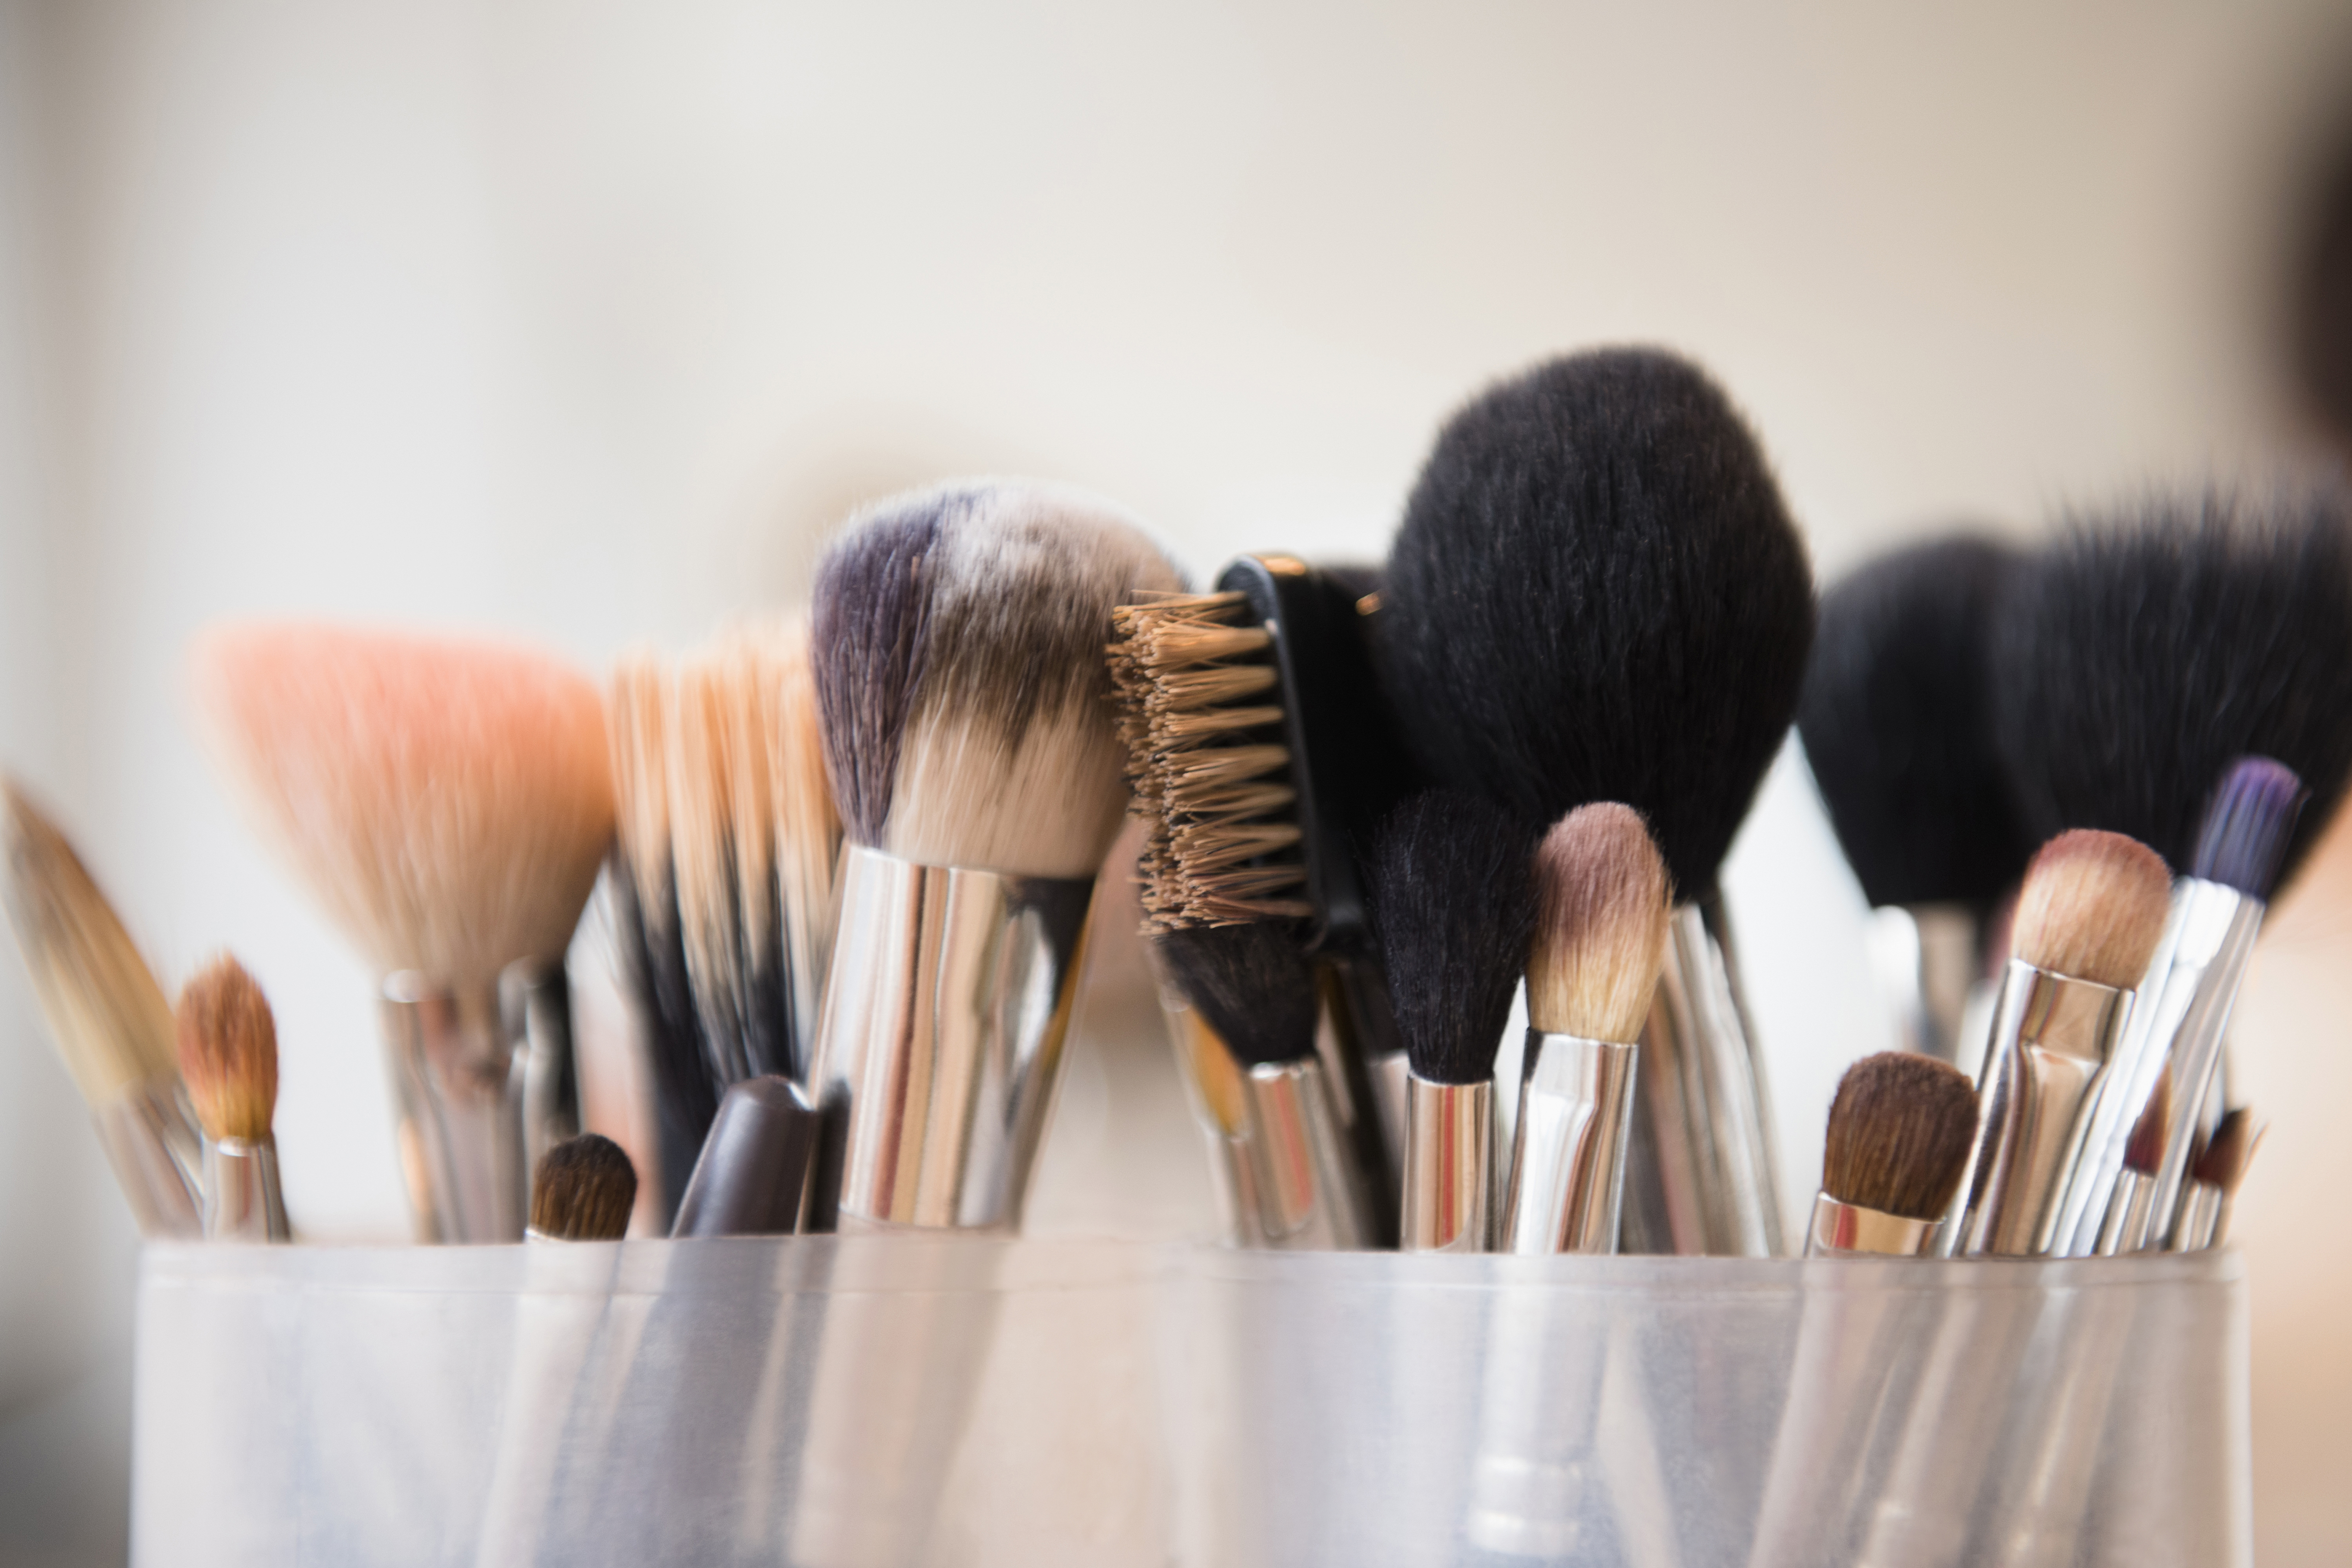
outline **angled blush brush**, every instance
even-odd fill
[[[1679,897],[1638,1081],[1624,1221],[1628,1250],[1769,1255],[1784,1249],[1762,1070],[1738,1002],[1717,886],[1720,864],[1792,717],[1813,631],[1814,602],[1807,557],[1759,444],[1726,395],[1696,365],[1656,349],[1612,349],[1557,359],[1489,389],[1448,420],[1416,482],[1389,561],[1374,644],[1402,723],[1426,767],[1454,786],[1481,791],[1539,825],[1592,800],[1622,802],[1646,817]]]

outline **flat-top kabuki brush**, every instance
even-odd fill
[[[146,1236],[193,1237],[201,1234],[201,1140],[175,1061],[173,1010],[161,986],[70,844],[11,777],[0,776],[0,846],[5,846],[6,876],[0,893],[46,1020],[67,1068],[72,1076],[139,1228]]]
[[[1927,1253],[1966,1173],[1978,1129],[1979,1105],[1975,1088],[1965,1074],[1937,1059],[1906,1052],[1885,1052],[1856,1061],[1842,1078],[1828,1115],[1822,1181],[1808,1235],[1808,1255],[1867,1254],[1917,1256]]]
[[[184,1077],[205,1137],[204,1169],[204,1228],[206,1238],[272,1242],[290,1240],[272,1130],[278,1072],[273,1014],[259,986],[235,958],[224,954],[185,983],[175,1008],[178,1050]]]
[[[444,1242],[519,1240],[526,1221],[525,1087],[513,1070],[515,1042],[501,1022],[500,973],[515,963],[560,964],[614,830],[603,704],[592,681],[539,651],[497,643],[289,622],[215,630],[194,650],[196,700],[215,749],[255,820],[337,925],[379,970],[404,1171],[420,1231]]]
[[[1010,481],[969,481],[884,501],[853,520],[821,563],[814,593],[813,643],[824,757],[850,844],[843,855],[837,932],[819,1029],[814,1089],[842,1127],[838,1160],[827,1156],[817,1214],[850,1221],[982,1227],[1017,1225],[1074,999],[1079,942],[1096,875],[1128,799],[1103,651],[1118,604],[1181,585],[1176,571],[1137,525],[1107,503],[1071,490]]]
[[[1485,392],[1449,420],[1418,479],[1391,555],[1374,644],[1402,723],[1426,766],[1453,784],[1486,793],[1538,825],[1591,801],[1619,801],[1644,814],[1680,899],[1639,1079],[1625,1218],[1627,1249],[1764,1255],[1781,1251],[1780,1204],[1760,1072],[1736,1001],[1717,893],[1719,866],[1793,715],[1814,627],[1814,595],[1804,551],[1758,442],[1724,393],[1696,365],[1658,350],[1617,348],[1557,359]]]
[[[1965,1253],[2030,1257],[2053,1251],[2062,1195],[2088,1136],[2091,1107],[2130,1009],[2134,991],[2164,928],[2170,880],[2161,859],[2147,847],[2119,834],[2081,829],[2061,835],[2039,850],[2022,884],[1979,1090],[1982,1121],[1973,1188],[1958,1248]]]
[[[1580,806],[1556,824],[1541,841],[1536,855],[1537,923],[1527,970],[1528,1019],[1500,1249],[1521,1253],[1613,1253],[1617,1247],[1640,1034],[1649,1013],[1666,944],[1670,898],[1664,865],[1639,814],[1618,804]]]
[[[1407,1250],[1488,1251],[1494,1237],[1495,1137],[1494,1063],[1535,925],[1534,855],[1538,834],[1509,810],[1470,792],[1434,788],[1410,797],[1378,827],[1365,861],[1372,916],[1410,1067],[1400,1244]]]
[[[1988,538],[1958,534],[1901,550],[1866,563],[1827,591],[1796,720],[1809,765],[1842,847],[1874,911],[1870,943],[1874,970],[1898,1013],[1905,1047],[1973,1068],[1958,1037],[1970,990],[1985,968],[1987,927],[1997,903],[2014,889],[2035,847],[2017,815],[1993,739],[1989,643],[1996,598],[2023,561],[2020,553]]]

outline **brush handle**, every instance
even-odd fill
[[[207,1239],[282,1243],[290,1240],[290,1230],[284,1207],[274,1141],[266,1136],[258,1140],[233,1138],[205,1141],[204,1154],[204,1233]]]
[[[567,968],[561,961],[525,960],[504,970],[499,984],[503,1031],[516,1045],[511,1069],[515,1081],[510,1089],[520,1105],[526,1171],[535,1172],[541,1157],[551,1149],[579,1135],[583,1129]]]
[[[2006,972],[1979,1096],[1982,1121],[1975,1196],[1967,1217],[1959,1250],[1971,1255],[2036,1256],[2049,1254],[2057,1241],[2061,1202],[2084,1149],[2096,1090],[2131,1006],[2132,993],[2043,971],[2021,960],[2012,960]]]
[[[193,1238],[202,1236],[202,1142],[178,1079],[174,1077],[141,1084],[111,1103],[92,1109],[92,1124],[143,1237]]]
[[[766,1075],[732,1085],[722,1100],[680,1203],[672,1237],[793,1234],[802,1227],[811,1187],[810,1176],[820,1137],[820,1117],[799,1087],[782,1076]]]
[[[447,1243],[498,1243],[521,1240],[528,1216],[528,1184],[521,1106],[513,1071],[513,1041],[506,1032],[495,984],[454,990],[436,989],[415,973],[397,973],[385,980],[381,1011],[391,1067],[402,1153],[414,1211],[425,1238]]]

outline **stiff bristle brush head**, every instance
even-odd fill
[[[1805,552],[1757,440],[1725,394],[1695,364],[1656,349],[1614,349],[1557,359],[1486,391],[1449,420],[1420,474],[1391,554],[1375,644],[1400,718],[1425,765],[1442,781],[1494,795],[1530,822],[1549,823],[1587,801],[1619,800],[1644,813],[1681,897],[1696,900],[1714,891],[1720,864],[1792,717],[1814,627],[1814,595]]]
[[[1115,606],[1145,592],[1181,588],[1178,573],[1136,522],[1107,502],[1062,488],[1006,481],[961,482],[885,501],[854,518],[819,565],[814,604],[815,676],[828,773],[850,838],[913,862],[1062,879],[1093,876],[1118,827],[1127,795],[1104,653]]]
[[[638,1183],[633,1163],[616,1142],[591,1131],[558,1144],[542,1155],[533,1179],[530,1222],[530,1229],[551,1239],[569,1241],[614,1241],[625,1236]]]
[[[1808,762],[1840,843],[1870,903],[1876,907],[1947,902],[1990,904],[2015,885],[2035,847],[2015,812],[1991,728],[1990,640],[1997,595],[2023,561],[2018,552],[1988,538],[1955,535],[1884,555],[1851,574],[1826,593],[1796,720]]]
[[[1627,1044],[1637,1039],[1649,1012],[1667,942],[1671,889],[1660,855],[1639,814],[1620,804],[1601,803],[1580,807],[1559,821],[1542,839],[1536,855],[1537,923],[1527,971],[1528,1018],[1535,1030]]]
[[[173,1016],[165,994],[68,841],[11,777],[0,776],[6,858],[5,906],[37,998],[58,1047],[84,1099],[93,1109],[112,1104],[141,1085],[175,1078]]]
[[[1364,861],[1371,917],[1395,1016],[1412,1073],[1427,1083],[1468,1084],[1489,1080],[1517,983],[1525,966],[1535,923],[1534,854],[1539,833],[1508,809],[1471,792],[1433,787],[1407,799],[1375,829]]]
[[[175,1007],[178,1059],[193,1107],[207,1138],[260,1142],[271,1134],[278,1082],[278,1053],[273,1015],[260,986],[233,956],[222,954],[184,984]]]
[[[1826,1129],[1822,1191],[1836,1201],[1915,1220],[1934,1220],[1946,1214],[1964,1174],[1977,1131],[1979,1100],[1967,1074],[1933,1058],[1902,1051],[1867,1056],[1848,1068],[1837,1087]]]
[[[2121,834],[2076,828],[2044,844],[2030,864],[2020,892],[2011,929],[2011,952],[2014,957],[2044,971],[2118,989],[2136,988],[2152,956],[2169,912],[2170,879],[2162,859],[2147,847]]]
[[[382,972],[414,971],[438,987],[488,984],[508,963],[563,953],[614,832],[613,799],[602,700],[589,679],[540,651],[487,641],[308,624],[259,624],[216,629],[199,641],[194,656],[195,698],[210,740],[257,824],[344,932]]]
[[[2189,869],[2191,876],[2222,884],[2256,900],[2268,899],[2307,795],[2299,777],[2288,767],[2266,757],[2240,758],[2223,779],[2205,814]]]
[[[2276,885],[2290,881],[2352,780],[2352,499],[2338,488],[2241,493],[2219,491],[2165,498],[2076,519],[2004,594],[1995,639],[1995,730],[2028,825],[2042,837],[2074,826],[2102,828],[2136,837],[2176,865],[2190,865],[2211,791],[2242,756],[2271,757],[2297,774],[2312,796],[2277,868]]]
[[[1314,1056],[1318,995],[1314,969],[1303,948],[1304,933],[1297,921],[1269,921],[1215,926],[1181,927],[1156,933],[1151,941],[1168,977],[1227,1046],[1242,1067],[1297,1061]]]

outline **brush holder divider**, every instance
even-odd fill
[[[142,1564],[799,1563],[1384,1564],[1573,1563],[1659,1568],[1813,1563],[2228,1564],[2251,1561],[2245,1284],[2234,1253],[2041,1263],[1474,1257],[1244,1252],[1199,1245],[897,1235],[563,1246],[356,1248],[154,1245],[143,1260],[138,1334],[132,1557]]]

